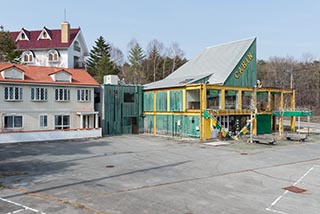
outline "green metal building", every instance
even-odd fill
[[[143,133],[143,86],[137,85],[115,85],[105,84],[103,88],[104,94],[104,103],[103,101],[104,109],[103,132],[104,135],[109,135],[132,134]]]
[[[256,56],[256,38],[250,38],[207,48],[164,79],[144,86],[144,131],[156,135],[163,135],[187,137],[196,137],[204,140],[207,139],[216,138],[220,133],[224,136],[235,136],[243,130],[247,131],[247,122],[250,118],[253,111],[254,111],[252,130],[254,134],[270,133],[274,129],[276,124],[275,120],[277,116],[272,114],[274,111],[286,109],[286,107],[295,108],[295,95],[294,90],[288,90],[269,88],[261,88],[257,85]],[[294,130],[294,120],[291,116],[291,129]],[[280,123],[282,125],[282,117],[279,117]]]

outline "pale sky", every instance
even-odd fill
[[[58,29],[64,20],[64,8],[67,12],[67,20],[73,28],[80,26],[90,51],[96,39],[101,35],[110,43],[119,48],[127,55],[128,50],[127,45],[133,37],[146,49],[147,43],[155,38],[169,47],[173,42],[177,42],[185,53],[185,56],[189,59],[201,52],[206,47],[248,38],[257,37],[257,49],[258,59],[267,59],[274,56],[284,57],[291,56],[302,61],[304,55],[311,54],[316,61],[320,59],[320,1],[314,0],[265,0],[261,1],[257,0],[161,0],[96,0],[86,1],[82,0],[74,1],[60,0],[48,1],[44,0],[16,1],[1,1],[0,23],[9,31],[18,31],[23,27],[29,30],[36,30],[41,29],[45,26],[50,29]]]

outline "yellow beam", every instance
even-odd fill
[[[170,111],[170,91],[167,91],[167,111]]]
[[[186,109],[186,92],[185,88],[182,92],[183,94],[183,98],[182,96],[183,103],[182,110],[185,111]]]
[[[180,115],[195,116],[199,116],[200,114],[200,112],[197,113],[193,112],[158,112],[155,114],[160,115]],[[154,113],[152,112],[145,112],[145,115],[154,115]]]
[[[266,111],[271,111],[271,91],[268,91],[268,99],[267,104]]]
[[[200,114],[201,119],[200,124],[200,140],[206,139],[206,132],[205,119],[203,115],[203,111],[206,110],[206,86],[205,84],[201,84],[200,91],[200,107],[201,111]],[[207,122],[206,124],[208,124]]]
[[[242,109],[242,90],[238,90],[237,97],[237,108],[235,109],[240,110]]]
[[[284,95],[281,91],[280,96],[280,104],[279,108],[282,109],[283,109],[284,105],[284,96],[282,95]]]
[[[220,100],[220,110],[225,110],[225,90],[223,89],[221,89]]]
[[[153,126],[154,132],[154,136],[156,136],[156,127],[157,129],[156,122],[157,124],[156,115],[157,111],[156,110],[156,89],[154,92],[154,125],[153,123],[154,128]]]
[[[292,90],[291,99],[291,109],[295,109],[295,90]],[[295,130],[295,117],[291,117],[290,129],[293,133]]]
[[[279,135],[282,135],[284,131],[283,121],[283,117],[281,115],[279,118]]]

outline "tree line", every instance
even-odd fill
[[[172,43],[170,47],[165,47],[163,43],[155,39],[148,43],[146,50],[143,49],[137,40],[133,39],[128,43],[128,57],[126,58],[121,50],[113,46],[109,43],[101,36],[95,41],[95,46],[91,49],[89,58],[87,61],[87,69],[92,76],[100,83],[103,83],[103,75],[116,74],[127,84],[143,84],[160,80],[166,77],[186,62],[188,62],[184,56],[184,53],[176,42]]]
[[[99,83],[103,83],[103,75],[116,74],[127,84],[143,84],[160,80],[164,78],[188,61],[187,60],[178,43],[174,42],[169,47],[165,47],[163,43],[155,39],[148,43],[146,50],[143,49],[137,40],[133,39],[128,44],[128,54],[127,58],[122,51],[109,43],[101,36],[96,41],[90,52],[90,56],[87,60],[87,64],[86,69]],[[262,87],[274,87],[284,89],[288,89],[292,88],[296,90],[296,107],[307,108],[312,110],[314,115],[320,115],[320,61],[316,60],[309,54],[305,54],[302,60],[298,60],[292,57],[272,57],[267,60],[257,60],[257,77],[262,83]],[[0,63],[20,63],[19,58],[21,52],[16,50],[15,44],[12,40],[8,31],[4,31],[3,27],[0,25]]]
[[[320,115],[320,61],[316,60],[309,54],[305,54],[303,57],[304,59],[300,61],[297,60],[292,57],[273,57],[268,60],[257,60],[257,78],[262,81],[262,87],[275,87],[283,89],[288,89],[293,88],[296,92],[296,98],[295,100],[297,108],[306,108],[311,109],[314,115]]]

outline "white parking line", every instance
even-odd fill
[[[272,202],[270,206],[265,209],[268,211],[270,211],[274,213],[283,214],[290,214],[282,211],[281,211],[273,209],[274,206],[290,191],[286,190],[285,189],[284,193],[283,193]],[[315,165],[313,166],[292,185],[294,186],[296,185],[304,179],[317,165]]]
[[[34,212],[36,213],[45,214],[45,213],[35,209],[31,208],[15,202],[5,199],[0,197],[0,201],[1,200],[5,202],[10,203],[23,208],[24,209],[14,210],[16,211],[5,213],[8,214],[14,214],[25,210],[29,210]]]

